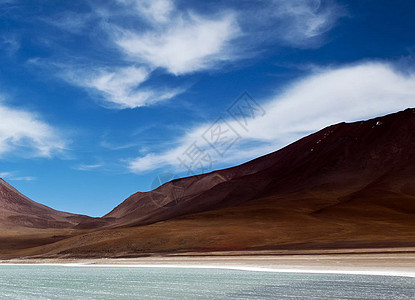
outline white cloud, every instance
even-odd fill
[[[241,136],[241,140],[237,143],[222,157],[215,156],[219,163],[233,164],[274,151],[308,134],[330,125],[344,121],[355,121],[378,116],[415,106],[415,75],[405,75],[398,72],[390,65],[382,63],[364,63],[358,65],[322,70],[314,74],[292,84],[285,92],[274,97],[263,105],[266,115],[249,120],[247,130],[243,129],[237,121],[228,118],[227,122]],[[177,146],[163,153],[146,155],[129,161],[129,169],[133,172],[141,172],[167,166],[181,168],[178,159],[195,141],[200,148],[215,154],[202,137],[212,124],[203,124],[191,130],[177,141]]]
[[[83,171],[89,171],[103,167],[103,164],[82,164],[80,165],[75,167],[76,170]]]
[[[85,31],[89,21],[91,21],[92,15],[78,12],[63,12],[53,17],[49,16],[41,19],[48,24],[52,25],[70,33],[76,34],[80,34],[85,33]]]
[[[55,129],[48,125],[32,112],[11,108],[2,103],[0,99],[0,155],[14,151],[23,151],[31,155],[42,157],[50,157],[53,153],[62,151],[65,147],[65,143],[59,136]]]
[[[125,97],[124,90],[128,91],[133,89],[139,85],[147,79],[149,72],[144,68],[129,67],[121,69],[117,72],[102,72],[98,77],[91,80],[90,86],[97,88],[99,90],[115,96],[117,98],[118,95],[121,98]]]
[[[229,14],[216,19],[206,19],[194,14],[185,17],[181,15],[176,16],[174,20],[168,23],[160,29],[159,28],[143,33],[126,32],[123,37],[117,40],[117,44],[129,55],[139,62],[149,65],[155,68],[160,67],[164,68],[169,72],[176,75],[198,71],[214,67],[219,62],[233,59],[230,52],[230,42],[239,35],[239,28],[233,15]]]
[[[108,102],[113,103],[122,108],[142,106],[148,101],[150,94],[136,90],[138,86],[146,80],[147,80],[149,72],[144,68],[127,67],[114,72],[109,72],[103,71],[98,75],[85,82],[85,85],[91,88],[94,88],[103,94],[105,98]]]
[[[150,23],[164,23],[168,22],[172,15],[175,9],[175,6],[172,0],[119,0],[119,2],[130,5],[134,6],[139,14],[147,19]]]
[[[0,39],[0,48],[4,49],[7,55],[14,55],[20,48],[20,42],[16,35],[3,35]]]
[[[174,0],[118,0],[128,8],[128,13],[135,12],[138,17],[145,20],[148,26],[130,27],[126,29],[122,26],[117,26],[116,33],[112,35],[113,40],[130,60],[151,70],[161,68],[167,72],[176,76],[218,68],[224,63],[237,60],[247,56],[249,51],[269,43],[284,43],[293,46],[307,47],[321,40],[321,36],[333,27],[336,21],[341,15],[339,7],[333,4],[323,6],[318,0],[310,1],[301,0],[285,1],[277,0],[255,4],[255,8],[241,9],[231,4],[219,14],[205,14],[184,8],[179,9]],[[120,107],[138,107],[144,101],[148,104],[156,102],[142,100],[149,97],[144,93],[136,95],[137,101],[128,101],[129,105],[125,105]],[[167,96],[156,94],[151,97],[160,100],[173,97],[179,93],[175,92]],[[131,94],[130,87],[120,86],[119,90],[123,95]],[[114,96],[106,99],[117,102]],[[151,71],[148,76],[152,75]]]
[[[67,81],[88,88],[94,92],[98,92],[101,97],[105,100],[104,105],[108,108],[115,108],[119,109],[140,107],[150,105],[160,101],[172,98],[183,91],[181,88],[170,89],[166,88],[160,88],[142,87],[141,85],[147,81],[151,71],[145,67],[136,67],[134,66],[108,70],[91,71],[87,70],[74,70],[57,65],[58,68],[65,68],[67,71],[62,73],[62,77]]]
[[[115,43],[126,57],[122,61],[124,65],[128,63],[129,67],[103,67],[81,68],[69,65],[53,64],[57,68],[65,70],[60,74],[66,81],[89,89],[96,92],[105,99],[105,107],[121,109],[147,106],[165,100],[171,99],[184,91],[183,85],[175,88],[163,86],[154,87],[147,83],[156,68],[163,68],[169,73],[176,75],[199,71],[216,67],[218,63],[233,59],[229,51],[230,41],[239,34],[239,28],[233,14],[224,14],[210,18],[206,18],[192,12],[178,10],[173,1],[164,0],[150,1],[119,0],[125,7],[125,15],[134,11],[137,19],[144,18],[150,26],[145,30],[141,27],[126,30],[122,26],[111,23],[105,23],[112,39],[111,42]]]
[[[278,36],[273,37],[277,40],[281,39],[292,46],[304,48],[311,46],[315,43],[320,41],[323,34],[331,29],[339,18],[344,14],[344,9],[333,3],[323,6],[320,0],[294,0],[290,1],[274,0],[269,5],[267,14],[271,23],[273,18],[279,28],[273,32]]]
[[[14,173],[16,172],[0,172],[0,178],[12,181],[32,181],[36,180],[36,177],[30,176],[19,176]]]
[[[43,20],[70,33],[77,34],[85,32],[85,28],[94,26],[94,34],[88,35],[91,40],[91,47],[99,47],[97,56],[87,57],[81,60],[87,61],[83,67],[79,67],[79,52],[69,56],[68,61],[60,76],[69,82],[96,92],[104,99],[103,104],[109,108],[132,108],[150,105],[165,100],[170,99],[185,91],[188,85],[185,74],[219,69],[227,63],[258,55],[271,44],[298,47],[316,47],[322,39],[323,34],[332,28],[341,15],[339,7],[332,3],[321,5],[319,0],[282,0],[245,2],[242,6],[236,1],[217,4],[217,11],[207,11],[193,4],[171,0],[118,0],[116,4],[92,4],[91,12],[81,14],[70,12],[64,12]],[[152,78],[166,74],[175,76],[176,87],[156,86],[150,84]],[[98,61],[103,54],[108,53],[108,60]],[[59,57],[60,64],[65,60]]]

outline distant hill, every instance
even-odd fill
[[[41,229],[54,228],[72,228],[85,219],[89,217],[72,214],[55,210],[51,208],[33,201],[22,194],[2,179],[0,177],[0,228],[14,228],[18,227],[27,228],[37,228]]]

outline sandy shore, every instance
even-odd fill
[[[410,249],[406,251],[397,252],[390,251],[369,253],[353,253],[355,252],[336,254],[332,253],[292,254],[270,254],[266,252],[244,253],[190,253],[177,255],[154,255],[146,257],[132,258],[117,258],[77,259],[16,259],[0,261],[0,264],[40,264],[74,266],[117,267],[164,267],[187,268],[210,268],[233,269],[255,271],[282,272],[323,273],[401,276],[415,277],[415,252]]]

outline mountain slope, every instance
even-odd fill
[[[13,228],[19,227],[26,228],[37,228],[41,229],[52,228],[72,228],[80,222],[89,217],[58,211],[33,201],[22,194],[2,179],[0,177],[0,227]]]
[[[134,194],[104,217],[113,226],[128,226],[148,224],[192,213],[238,204],[257,198],[273,195],[321,187],[327,190],[358,190],[384,177],[384,185],[395,176],[396,181],[403,181],[400,188],[411,189],[410,185],[413,181],[415,137],[415,114],[413,108],[402,112],[364,122],[342,123],[328,127],[316,133],[302,139],[278,151],[239,166],[206,174],[175,180],[166,184],[151,192]]]
[[[17,256],[66,257],[136,256],[143,253],[196,251],[282,249],[326,249],[392,247],[415,247],[415,109],[408,109],[404,111],[366,121],[335,124],[304,138],[280,150],[238,166],[205,174],[171,181],[151,192],[134,194],[101,219],[81,219],[75,228],[84,229],[56,242],[14,251],[11,255]]]
[[[59,211],[53,209],[35,202],[22,194],[2,179],[0,179],[0,254],[13,253],[17,250],[48,244],[82,233],[82,232],[73,229],[78,224],[92,218],[85,216],[72,214]]]

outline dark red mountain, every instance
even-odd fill
[[[325,190],[344,190],[357,192],[374,188],[379,185],[396,189],[400,192],[406,191],[410,195],[414,195],[415,187],[415,113],[413,108],[402,112],[361,122],[336,124],[304,138],[278,151],[235,167],[201,175],[175,180],[165,184],[151,192],[134,194],[104,217],[112,220],[112,226],[129,226],[147,224],[188,214],[230,206],[238,205],[250,200],[282,194],[320,189]]]
[[[6,257],[19,256],[66,257],[136,256],[143,253],[197,251],[309,249],[373,248],[380,247],[415,247],[415,108],[365,121],[332,125],[272,153],[235,167],[171,181],[150,192],[133,194],[103,218],[91,218],[58,212],[29,200],[3,182],[0,186],[2,192],[0,202],[0,226],[25,226],[29,228],[44,228],[36,233],[44,238],[39,247],[14,241],[7,251],[0,251],[0,256]],[[55,240],[46,238],[47,234],[55,236]],[[18,232],[12,236],[18,240]]]

